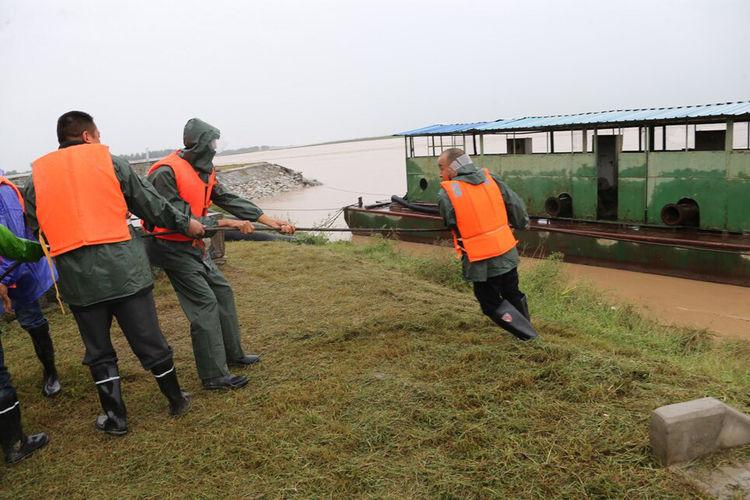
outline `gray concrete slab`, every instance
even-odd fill
[[[664,465],[686,462],[721,449],[739,446],[750,443],[750,417],[714,398],[707,397],[691,401],[664,406],[652,411],[650,426],[650,440],[653,451],[659,461]]]

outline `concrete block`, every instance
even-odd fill
[[[650,428],[650,439],[652,448],[658,460],[665,466],[688,461],[724,448],[736,447],[750,443],[750,417],[714,398],[707,397],[691,401],[664,406],[653,411],[651,415]]]

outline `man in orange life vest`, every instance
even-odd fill
[[[523,341],[535,339],[537,335],[531,326],[529,311],[525,295],[519,290],[517,267],[519,260],[515,239],[510,227],[527,228],[529,220],[523,200],[487,169],[478,169],[462,149],[452,148],[444,151],[438,159],[440,175],[443,180],[438,196],[439,208],[447,226],[453,229],[455,246],[462,259],[464,278],[473,283],[474,292],[483,312],[499,326]]]
[[[71,111],[60,116],[56,127],[60,149],[35,160],[32,170],[32,181],[27,184],[25,195],[28,223],[33,232],[39,230],[48,243],[59,273],[62,298],[70,305],[86,349],[83,363],[89,366],[104,413],[96,419],[96,428],[109,434],[122,435],[127,432],[126,409],[122,398],[117,359],[110,337],[111,319],[116,318],[129,344],[144,368],[152,372],[161,391],[169,401],[170,413],[175,416],[186,412],[189,406],[187,394],[181,391],[174,368],[171,349],[160,330],[152,293],[153,278],[142,243],[129,226],[126,215],[129,211],[149,221],[197,237],[205,232],[202,224],[177,211],[155,191],[152,185],[138,176],[124,159],[111,156],[108,147],[101,144],[99,132],[91,116],[79,111]]]
[[[151,228],[156,237],[146,240],[147,253],[153,264],[164,269],[174,288],[182,308],[190,322],[191,338],[198,374],[205,389],[238,389],[248,384],[247,376],[230,374],[229,366],[244,367],[260,362],[259,356],[244,353],[241,343],[241,335],[233,292],[229,284],[200,242],[176,235],[160,234],[168,231],[161,227]],[[217,180],[213,161],[220,130],[194,117],[184,127],[183,140],[185,147],[156,162],[149,171],[148,178],[160,194],[181,212],[198,218],[210,230],[211,226],[234,227],[245,233],[251,232],[253,227],[250,221],[257,221],[289,234],[294,232],[294,226],[270,217],[253,203],[230,192]],[[221,219],[217,221],[206,217],[208,207],[213,203],[241,220]]]

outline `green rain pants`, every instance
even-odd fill
[[[240,331],[233,291],[225,278],[208,255],[201,255],[201,251],[185,244],[165,241],[157,241],[156,237],[147,243],[146,247],[152,263],[163,268],[173,286],[181,306],[189,321],[192,345],[198,374],[202,380],[229,375],[227,361],[235,360],[244,356],[240,338]]]

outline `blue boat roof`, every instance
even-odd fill
[[[440,135],[473,132],[513,131],[565,128],[580,128],[584,126],[625,124],[648,122],[668,123],[673,122],[682,123],[704,119],[711,119],[742,116],[750,117],[750,100],[724,103],[671,107],[615,110],[563,115],[556,115],[503,119],[487,122],[460,123],[445,125],[439,124],[399,133],[394,135],[404,136]]]

